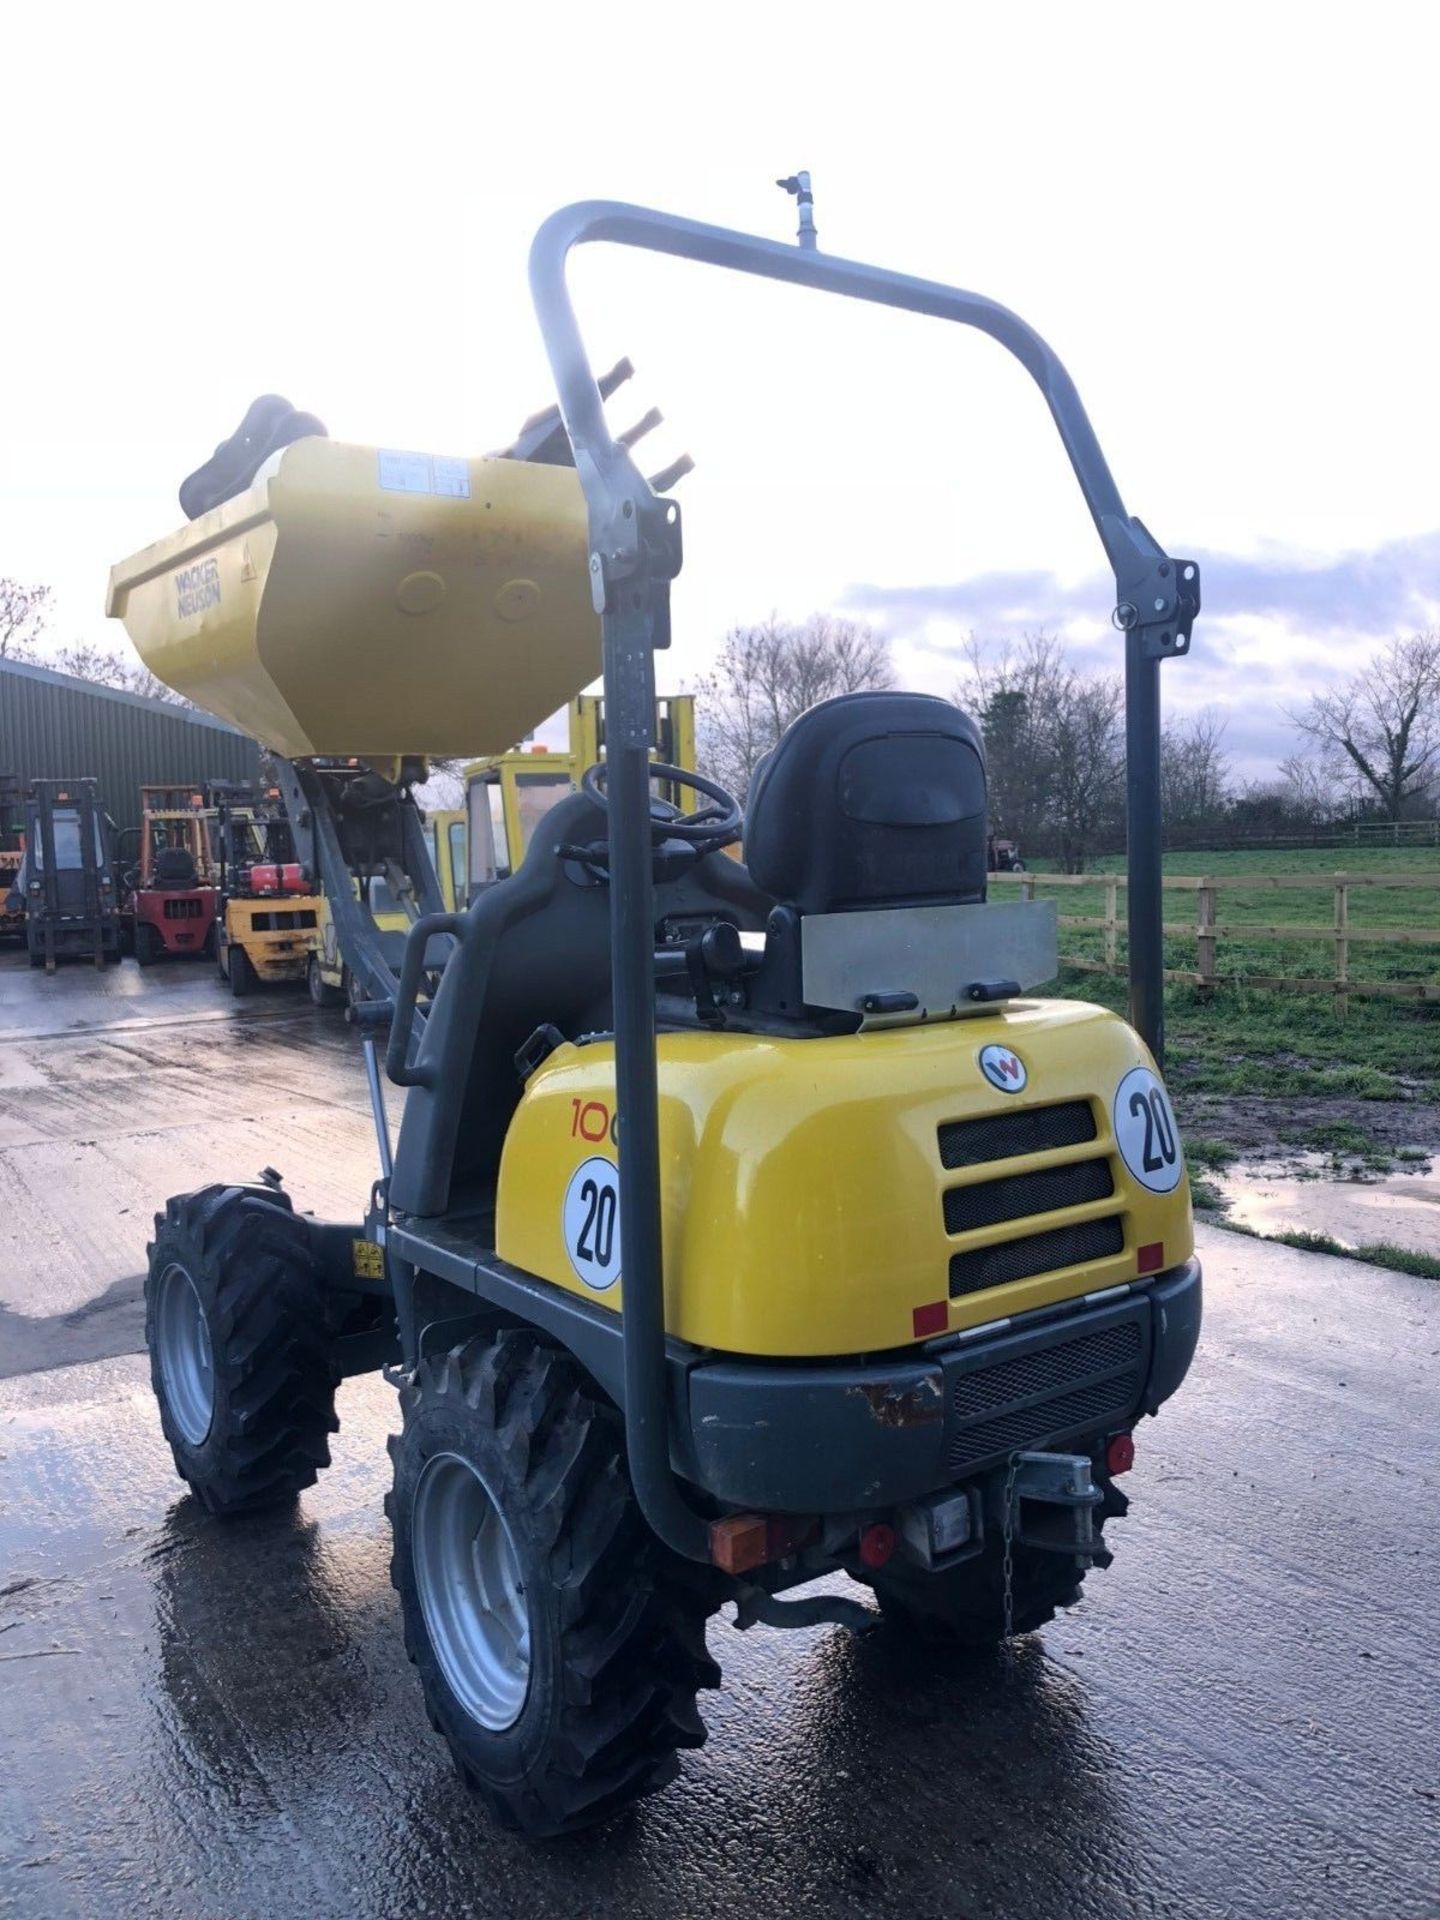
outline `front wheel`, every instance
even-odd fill
[[[283,1195],[215,1186],[172,1199],[157,1220],[145,1289],[146,1339],[162,1426],[180,1476],[207,1509],[223,1515],[291,1500],[329,1464],[328,1435],[339,1427],[334,1404],[338,1378],[320,1269],[309,1249],[306,1226]]]
[[[395,1533],[391,1578],[400,1596],[407,1650],[417,1667],[432,1725],[446,1737],[460,1775],[506,1824],[538,1836],[586,1827],[666,1783],[678,1772],[677,1750],[704,1742],[695,1693],[720,1681],[705,1646],[705,1621],[716,1597],[648,1531],[629,1486],[619,1415],[590,1398],[574,1363],[520,1330],[424,1361],[402,1394],[403,1430],[391,1443],[395,1484],[385,1503]]]
[[[232,942],[225,949],[225,970],[232,997],[245,997],[253,992],[259,978],[244,948]]]
[[[343,987],[331,986],[324,978],[319,954],[312,952],[307,963],[306,979],[307,989],[311,1002],[318,1008],[326,1009],[338,1007],[344,1004],[346,996]]]

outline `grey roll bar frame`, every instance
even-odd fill
[[[539,228],[529,256],[532,297],[588,509],[591,585],[602,628],[611,836],[611,931],[618,1111],[622,1117],[620,1217],[624,1265],[625,1420],[631,1473],[638,1502],[652,1528],[677,1551],[700,1561],[709,1558],[707,1525],[682,1496],[671,1468],[666,1391],[653,964],[653,888],[648,801],[655,651],[669,645],[669,584],[681,568],[680,508],[656,495],[609,426],[565,277],[569,254],[578,245],[606,241],[950,321],[977,329],[1003,345],[1030,372],[1049,408],[1115,576],[1115,624],[1125,634],[1130,1018],[1158,1060],[1163,1060],[1159,663],[1187,651],[1201,596],[1198,565],[1170,557],[1124,504],[1072,379],[1047,343],[1015,313],[981,295],[893,271],[619,202],[589,201],[561,208]]]

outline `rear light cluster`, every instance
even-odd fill
[[[726,1516],[711,1523],[709,1530],[711,1563],[730,1574],[739,1574],[786,1557],[808,1542],[816,1533],[816,1521],[806,1516],[743,1513]]]

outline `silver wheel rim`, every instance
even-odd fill
[[[467,1713],[487,1731],[504,1731],[518,1720],[528,1692],[531,1668],[529,1616],[518,1559],[505,1519],[472,1464],[456,1453],[432,1455],[421,1472],[412,1507],[412,1552],[420,1601],[430,1642],[448,1685]]]
[[[169,1409],[185,1441],[198,1446],[209,1434],[214,1412],[214,1365],[209,1331],[199,1294],[186,1268],[173,1262],[160,1274],[156,1310],[156,1351]]]

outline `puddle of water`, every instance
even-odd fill
[[[1359,1171],[1356,1178],[1337,1173],[1335,1163],[1325,1154],[1308,1152],[1280,1162],[1239,1163],[1220,1174],[1207,1174],[1229,1202],[1229,1219],[1265,1235],[1291,1230],[1325,1234],[1348,1248],[1384,1241],[1423,1253],[1440,1253],[1440,1166],[1417,1162],[1412,1172],[1404,1162],[1385,1175]]]

